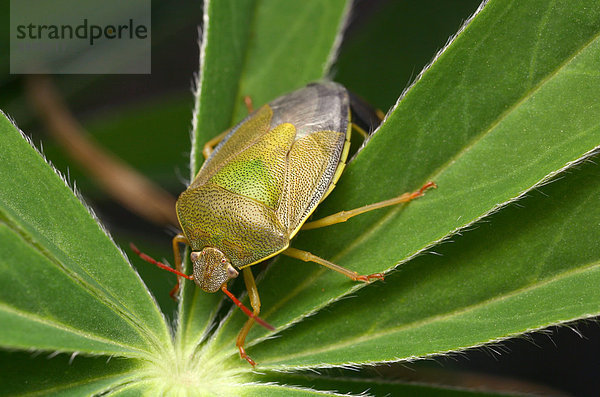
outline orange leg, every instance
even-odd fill
[[[244,98],[244,102],[249,114],[253,112],[254,110],[253,104],[252,100],[250,96],[245,96]]]
[[[340,273],[355,281],[369,282],[373,279],[384,279],[384,273],[376,273],[368,275],[362,275],[321,258],[309,252],[289,247],[281,253],[283,254],[307,262],[314,262]]]
[[[177,234],[172,240],[172,244],[174,256],[175,266],[177,271],[182,272],[182,262],[180,253],[179,248],[179,244],[184,244],[189,245],[189,242],[183,234]],[[176,296],[179,290],[180,286],[180,277],[177,277],[177,283],[169,293],[172,299],[177,300]]]
[[[362,128],[358,125],[354,123],[352,123],[352,127],[354,131],[355,131],[361,135],[363,139],[367,139],[368,137],[368,133]]]
[[[423,195],[426,190],[430,188],[435,188],[437,187],[434,182],[428,182],[417,191],[410,193],[405,193],[400,196],[391,199],[357,208],[352,210],[339,212],[315,221],[308,222],[303,225],[301,229],[304,230],[314,229],[331,225],[338,223],[344,222],[353,217],[373,210],[403,203],[409,202]]]
[[[256,318],[260,312],[261,303],[255,281],[251,269],[247,267],[243,269],[243,271],[245,284],[248,291],[248,294],[253,311],[253,314]],[[249,357],[244,348],[245,340],[247,335],[256,321],[252,318],[248,318],[248,319],[238,334],[236,341],[236,345],[239,350],[240,357],[246,360],[254,367],[257,363]]]
[[[342,211],[315,221],[305,223],[301,229],[303,230],[319,228],[339,223],[344,222],[352,217],[377,209],[408,202],[422,196],[427,189],[438,187],[432,182],[428,182],[422,186],[419,190],[411,193],[405,193],[400,196],[384,201],[364,206],[348,211]],[[355,281],[369,282],[374,279],[384,279],[384,273],[376,273],[368,275],[360,275],[355,272],[321,258],[309,252],[289,247],[282,253],[288,256],[296,258],[306,262],[314,262],[340,273]]]
[[[218,144],[230,131],[231,130],[227,130],[222,133],[216,136],[207,142],[205,144],[202,152],[205,159],[205,160],[209,158],[212,153],[214,149]]]

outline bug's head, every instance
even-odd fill
[[[193,275],[195,281],[201,289],[207,292],[217,292],[229,279],[237,277],[239,273],[231,264],[229,260],[221,251],[215,248],[207,247],[200,251],[195,251],[191,252],[190,257],[193,264]]]

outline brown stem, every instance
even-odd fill
[[[175,209],[175,198],[129,166],[115,156],[92,141],[85,130],[68,109],[55,86],[49,77],[44,75],[29,75],[26,80],[26,89],[28,97],[50,133],[72,158],[88,171],[94,179],[109,194],[127,208],[138,215],[154,223],[161,225],[178,225]]]

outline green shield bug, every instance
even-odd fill
[[[223,291],[250,317],[239,333],[236,343],[241,357],[253,365],[257,364],[244,351],[245,338],[255,321],[271,330],[271,326],[258,317],[260,310],[260,298],[250,266],[281,253],[305,261],[312,261],[336,271],[355,281],[367,282],[385,277],[382,273],[361,275],[307,252],[290,247],[290,240],[302,229],[318,228],[338,223],[365,212],[384,207],[407,202],[420,196],[430,187],[436,187],[433,182],[427,183],[417,191],[348,211],[343,211],[315,221],[306,222],[318,205],[331,192],[345,167],[353,128],[367,135],[355,122],[354,117],[372,120],[375,113],[366,105],[334,81],[309,84],[304,88],[283,96],[259,108],[236,126],[208,142],[203,151],[206,160],[193,181],[177,200],[177,213],[182,232],[173,238],[173,242],[176,270],[152,259],[133,248],[143,259],[193,281],[206,292]],[[253,311],[246,308],[227,290],[227,282],[238,275],[242,271]],[[191,248],[190,258],[193,265],[193,275],[183,274],[179,246],[182,242]],[[171,293],[175,294],[179,287],[179,281]]]

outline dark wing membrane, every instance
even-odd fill
[[[304,88],[277,99],[270,103],[273,113],[271,121],[271,128],[282,123],[291,123],[297,128],[296,141],[318,131],[324,131],[347,132],[349,120],[349,99],[347,90],[342,86],[334,82],[313,83]]]
[[[272,103],[273,111],[272,125],[286,121],[296,125],[296,140],[288,153],[285,183],[277,211],[277,215],[283,226],[287,228],[290,238],[294,235],[324,197],[335,180],[338,169],[343,167],[347,153],[344,149],[346,145],[349,129],[349,101],[347,91],[337,83],[328,82],[311,85]]]

